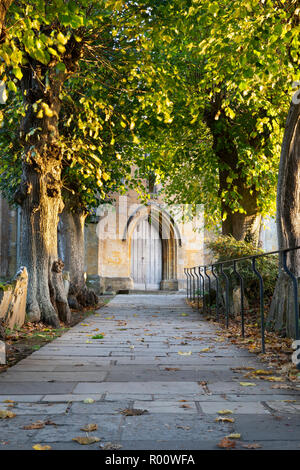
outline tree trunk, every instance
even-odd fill
[[[63,207],[61,195],[61,152],[58,140],[58,116],[60,108],[59,95],[63,77],[54,71],[48,72],[49,88],[43,87],[43,81],[46,73],[41,64],[31,61],[30,65],[23,68],[23,77],[21,83],[26,109],[26,114],[21,125],[21,135],[24,141],[24,152],[22,166],[22,177],[20,187],[15,195],[15,200],[22,206],[22,232],[21,263],[27,267],[29,277],[27,303],[27,313],[31,321],[41,321],[59,328],[59,319],[66,323],[70,323],[71,315],[63,285],[62,273],[63,263],[58,259],[57,246],[57,235],[58,215]],[[40,103],[37,110],[37,102]]]
[[[96,294],[91,290],[86,287],[85,270],[85,257],[84,234],[84,225],[87,213],[79,210],[73,212],[66,206],[60,216],[58,233],[59,243],[59,253],[65,264],[65,270],[70,272],[69,305],[77,309],[85,306],[96,305],[98,301]]]
[[[0,0],[0,42],[4,40],[5,36],[5,27],[4,29],[6,15],[9,8],[13,1],[14,0]]]
[[[279,249],[289,248],[300,246],[300,104],[291,103],[291,105],[287,119],[281,151],[277,191],[277,214],[276,218]],[[295,337],[295,326],[294,303],[291,280],[283,271],[281,261],[279,267],[279,276],[276,285],[269,314],[268,322],[270,327],[290,337]],[[291,272],[299,279],[300,275],[300,250],[295,250],[288,253],[288,266]]]
[[[238,152],[232,136],[231,129],[228,119],[221,107],[222,97],[220,96],[204,113],[205,121],[213,136],[213,148],[215,153],[219,160],[219,195],[221,203],[222,227],[222,235],[231,235],[237,240],[251,241],[254,245],[258,245],[261,219],[258,208],[257,201],[257,193],[255,188],[251,188],[247,182],[245,177],[240,176],[240,170],[238,166],[239,160]],[[243,210],[243,213],[235,211],[230,204],[230,198],[236,198],[236,192],[240,198],[239,203]],[[225,200],[224,194],[228,195],[235,186],[235,194]],[[233,174],[238,175],[233,179],[228,179]],[[217,114],[219,114],[218,120],[215,119]]]
[[[253,243],[256,247],[259,242],[259,237],[261,221],[261,216],[258,211],[257,200],[255,192],[251,194],[244,181],[239,177],[231,183],[237,187],[238,194],[241,196],[240,203],[246,213],[235,212],[223,201],[221,201],[221,208],[222,216],[226,213],[226,219],[222,221],[222,235],[232,235],[237,240],[244,240]],[[224,189],[226,192],[228,189],[227,177],[229,172],[219,170],[220,191],[220,195]]]

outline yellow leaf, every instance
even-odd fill
[[[51,446],[45,445],[44,446],[40,444],[37,444],[31,447],[35,450],[41,451],[46,450],[51,450]]]
[[[10,411],[4,410],[0,410],[0,419],[3,419],[12,418],[16,416],[16,414]]]
[[[87,404],[94,403],[95,400],[91,398],[85,398],[83,402]]]
[[[190,356],[192,353],[192,351],[186,352],[178,351],[178,354],[184,356]]]
[[[92,437],[80,436],[72,439],[72,440],[77,442],[82,445],[87,445],[95,443],[100,441],[100,439],[96,437]]]
[[[208,352],[212,349],[209,347],[205,348],[204,348],[199,351],[201,352]]]
[[[232,439],[239,439],[241,438],[241,434],[235,433],[233,433],[225,437]]]
[[[218,414],[224,415],[227,414],[232,414],[233,412],[234,411],[227,409],[222,410],[218,411]]]
[[[92,423],[87,425],[80,429],[83,431],[88,432],[96,431],[98,429],[98,425],[96,423]]]
[[[227,422],[234,423],[235,421],[235,419],[234,418],[222,417],[218,417],[214,420],[217,422]]]
[[[244,387],[249,386],[256,386],[256,384],[255,383],[245,382],[240,382],[241,387],[242,386],[246,386]]]

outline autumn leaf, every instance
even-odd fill
[[[83,403],[88,404],[94,403],[95,401],[95,400],[91,398],[87,398],[83,400]]]
[[[138,409],[125,409],[121,411],[121,415],[122,414],[126,416],[136,416],[148,413],[148,410]]]
[[[88,432],[92,432],[97,430],[98,429],[98,425],[96,423],[92,423],[87,425],[80,429],[83,431]]]
[[[255,449],[263,447],[259,444],[255,443],[251,443],[249,444],[243,444],[242,447],[249,449]]]
[[[123,446],[119,444],[115,443],[107,442],[106,444],[100,445],[100,448],[103,450],[118,450],[122,448]]]
[[[191,406],[187,404],[184,404],[179,406],[182,408],[191,408]]]
[[[269,376],[271,377],[267,376],[269,377],[263,377],[264,380],[275,382],[280,382],[284,381],[284,378],[275,376]]]
[[[255,383],[247,382],[240,382],[240,385],[243,386],[247,387],[248,386],[256,386],[256,384]]]
[[[235,421],[235,419],[234,418],[224,417],[218,417],[214,420],[217,422],[227,422],[234,423]]]
[[[184,356],[190,356],[192,353],[192,351],[186,352],[178,351],[178,354]]]
[[[23,429],[29,430],[32,429],[40,429],[45,427],[45,423],[42,421],[37,421],[35,422],[30,425],[23,426]]]
[[[10,411],[4,410],[0,410],[0,419],[3,419],[12,418],[16,416],[16,414]]]
[[[47,445],[35,444],[35,445],[31,447],[35,450],[42,451],[47,450],[51,450],[51,446]]]
[[[224,415],[227,414],[232,414],[233,412],[234,411],[227,409],[222,410],[218,411],[218,414]]]
[[[239,439],[241,438],[241,434],[237,433],[233,433],[227,436],[226,437],[230,439]]]
[[[72,438],[72,440],[77,442],[82,445],[87,445],[95,443],[100,441],[100,439],[96,437],[82,436],[77,436],[79,437]]]
[[[223,448],[235,448],[236,444],[235,441],[232,440],[225,437],[218,443],[218,447]]]
[[[204,348],[199,351],[201,352],[208,352],[212,349],[209,347],[205,348]]]
[[[273,372],[272,371],[264,370],[258,370],[260,369],[253,371],[253,374],[258,375],[272,375]]]
[[[168,371],[179,371],[180,369],[181,368],[171,367],[166,367],[165,370]]]

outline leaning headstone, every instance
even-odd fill
[[[0,289],[0,319],[2,319],[6,327],[11,329],[15,326],[22,326],[25,320],[26,308],[27,287],[28,281],[28,275],[26,267],[21,267],[16,274],[13,280],[2,285]]]

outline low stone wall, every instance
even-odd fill
[[[28,281],[28,275],[26,267],[21,267],[15,276],[13,280],[6,283],[0,286],[0,319],[2,319],[6,327],[11,329],[15,326],[22,326],[25,320],[26,308],[27,287]]]

